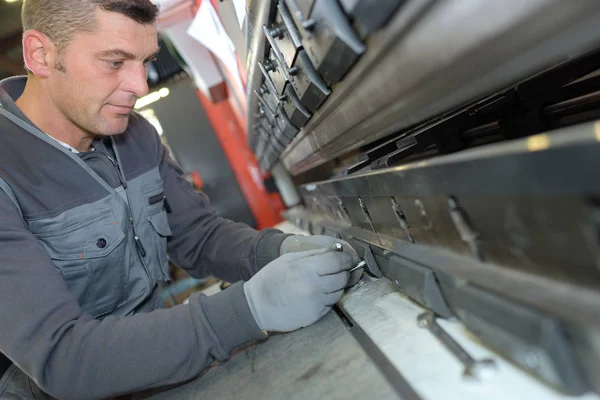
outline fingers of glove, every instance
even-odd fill
[[[353,264],[356,265],[361,262],[361,259],[358,254],[348,243],[344,241],[339,241],[342,243],[343,247],[343,251],[348,253],[352,256]]]
[[[323,293],[327,294],[339,291],[343,289],[348,283],[351,274],[347,271],[343,271],[336,274],[332,274],[328,275],[320,276],[317,282],[319,286]]]
[[[353,286],[357,284],[360,280],[363,274],[364,270],[365,269],[361,268],[351,273],[351,276],[346,286],[344,287],[348,288]]]
[[[280,252],[282,255],[294,252],[298,252],[324,248],[331,249],[338,243],[342,244],[343,252],[350,254],[353,259],[354,265],[358,264],[361,260],[357,253],[347,241],[329,236],[321,235],[306,236],[300,235],[296,235],[286,238],[282,243]]]
[[[337,241],[335,238],[322,235],[311,236],[295,235],[289,237],[284,240],[281,246],[281,254],[286,254],[292,252],[304,251],[323,248],[332,248]]]
[[[313,254],[301,260],[301,262],[306,263],[308,267],[312,268],[318,275],[323,275],[336,274],[342,271],[352,269],[352,257],[348,254],[343,252],[327,251],[329,252]]]
[[[289,264],[294,263],[312,256],[317,256],[322,255],[335,252],[331,249],[323,248],[311,249],[313,250],[293,252],[285,254],[273,261],[269,264]]]
[[[336,303],[340,301],[343,296],[344,292],[343,288],[342,290],[336,291],[338,292],[328,293],[324,298],[324,304],[329,308],[336,304]]]
[[[361,260],[358,254],[347,241],[328,236],[322,235],[316,235],[314,236],[302,237],[298,240],[304,241],[304,245],[308,251],[308,247],[312,248],[319,247],[334,248],[335,244],[340,243],[342,247],[343,252],[348,253],[353,258],[353,262],[356,266]]]

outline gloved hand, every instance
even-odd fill
[[[342,296],[350,275],[348,271],[353,265],[352,257],[348,253],[336,251],[332,249],[319,249],[292,253],[281,256],[264,267],[248,281],[244,283],[244,291],[251,311],[258,326],[262,329],[268,331],[287,332],[311,325],[323,317]]]
[[[289,253],[317,249],[332,248],[337,243],[341,243],[343,247],[343,252],[348,253],[352,258],[353,265],[356,266],[361,260],[357,253],[348,242],[333,237],[322,235],[305,236],[301,235],[293,235],[285,239],[282,243],[280,249],[280,255],[288,254]],[[359,269],[350,274],[352,275],[346,287],[350,287],[356,284],[360,279],[364,269]]]

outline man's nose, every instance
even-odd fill
[[[126,75],[123,85],[123,89],[133,94],[138,98],[145,96],[148,92],[147,75],[147,71],[143,64],[140,63],[139,65],[137,64],[130,69]]]

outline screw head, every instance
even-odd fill
[[[527,352],[525,356],[525,362],[526,366],[530,369],[536,369],[539,365],[539,359],[535,353],[533,352]]]

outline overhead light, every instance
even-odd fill
[[[4,1],[8,3],[12,3],[18,1],[20,0],[18,0],[6,0]]]
[[[160,122],[155,114],[155,111],[152,109],[147,109],[140,112],[140,114],[150,122],[155,128],[160,136],[162,136],[164,132],[164,131]]]
[[[162,88],[159,90],[151,93],[137,100],[135,105],[135,109],[140,109],[161,99],[166,97],[170,94],[170,90],[167,88]]]

